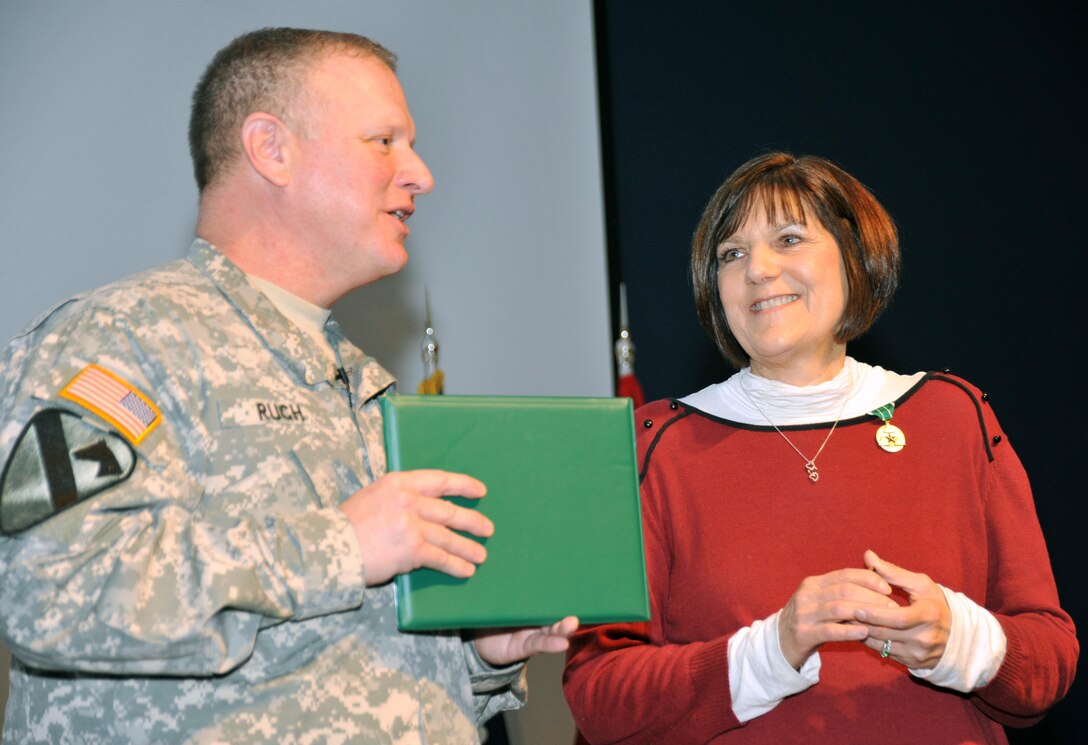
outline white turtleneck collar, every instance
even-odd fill
[[[924,376],[924,372],[902,375],[846,357],[841,371],[831,380],[813,386],[796,386],[761,377],[746,368],[727,379],[681,399],[683,403],[718,417],[745,424],[766,425],[770,422],[780,426],[827,422],[861,416],[902,396]]]

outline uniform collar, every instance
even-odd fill
[[[334,382],[338,376],[337,364],[318,348],[316,342],[279,312],[271,301],[248,281],[244,272],[215,247],[198,237],[191,246],[187,260],[210,279],[283,365],[297,378],[312,386],[320,382]],[[331,316],[325,326],[325,332],[351,382],[351,387],[357,400],[363,402],[388,389],[396,382],[393,376],[372,358],[368,357],[348,340],[339,324]]]

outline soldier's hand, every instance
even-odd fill
[[[471,576],[486,557],[486,551],[482,545],[455,532],[459,530],[480,537],[490,537],[494,529],[492,522],[478,511],[461,507],[438,497],[449,496],[480,498],[487,492],[484,484],[470,476],[435,470],[419,470],[389,473],[353,495],[339,506],[352,523],[362,556],[364,577],[368,586],[384,583],[396,575],[422,567],[431,568],[459,578]]]
[[[476,633],[475,642],[479,656],[493,666],[501,667],[537,654],[564,652],[569,646],[569,639],[577,629],[579,624],[577,617],[569,616],[552,625],[543,627],[499,630],[481,630]]]

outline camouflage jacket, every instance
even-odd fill
[[[218,250],[198,239],[187,258],[67,301],[11,341],[0,365],[0,640],[12,650],[11,691],[2,735],[4,743],[472,743],[478,722],[524,702],[524,668],[490,669],[458,634],[406,634],[397,632],[392,584],[366,588],[354,531],[335,505],[385,472],[379,397],[394,385],[390,374],[346,340],[334,320],[325,327],[338,361],[292,324]]]

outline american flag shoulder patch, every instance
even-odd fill
[[[59,392],[60,396],[90,410],[114,426],[134,445],[139,444],[162,421],[161,413],[150,399],[122,378],[96,364],[88,364]]]

